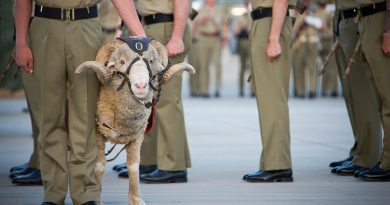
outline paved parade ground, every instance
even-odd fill
[[[164,184],[160,185],[146,184],[141,185],[142,195],[147,204],[154,205],[261,205],[293,205],[297,204],[324,205],[339,204],[368,205],[390,205],[390,183],[383,182],[379,183],[365,182],[352,177],[342,177],[331,174],[328,165],[330,161],[346,157],[352,142],[352,135],[344,103],[342,99],[290,100],[291,131],[292,135],[291,141],[294,177],[294,183],[270,183],[262,184],[245,182],[241,179],[244,174],[258,169],[259,156],[261,148],[256,104],[254,98],[239,98],[232,94],[227,94],[221,99],[203,99],[184,97],[184,101],[187,131],[193,166],[188,172],[189,182],[182,184]],[[20,112],[26,105],[25,100],[0,100],[0,205],[33,205],[40,204],[43,195],[41,186],[33,186],[25,187],[13,185],[8,178],[9,167],[23,163],[27,160],[32,150],[31,129],[28,114]],[[120,205],[127,204],[127,179],[118,178],[115,172],[111,169],[114,164],[124,161],[125,157],[124,153],[114,162],[107,165],[104,182],[103,200],[105,204]],[[65,204],[72,204],[69,196]]]
[[[353,139],[345,105],[343,99],[318,98],[314,100],[290,98],[291,143],[294,178],[294,183],[248,183],[241,180],[244,174],[258,170],[261,147],[258,117],[255,98],[248,97],[248,91],[245,98],[238,98],[238,56],[231,57],[225,50],[223,64],[224,68],[222,97],[206,99],[189,97],[188,76],[184,74],[183,83],[183,98],[186,126],[193,167],[188,170],[188,183],[176,184],[141,184],[142,196],[148,205],[390,205],[390,182],[375,183],[362,181],[353,177],[342,177],[330,173],[329,162],[347,157]],[[12,166],[21,164],[27,161],[33,149],[29,116],[21,110],[26,107],[25,99],[0,99],[0,205],[37,205],[41,203],[43,192],[42,186],[17,186],[12,184],[8,177],[9,170]],[[121,178],[111,169],[114,164],[125,162],[125,152],[117,160],[107,164],[103,185],[103,202],[107,205],[126,205],[127,201],[128,180]],[[69,195],[66,200],[66,205],[72,205]],[[210,84],[212,93],[214,84]],[[212,69],[211,80],[214,73]]]

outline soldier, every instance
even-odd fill
[[[250,51],[252,62],[252,70],[260,121],[262,142],[263,148],[260,160],[259,171],[244,175],[243,180],[250,182],[289,182],[293,181],[291,160],[290,143],[289,113],[288,102],[289,82],[291,63],[291,52],[292,20],[288,14],[288,6],[295,6],[296,0],[275,1],[271,0],[252,0],[252,8],[255,9],[251,12],[252,22],[250,37],[251,43]]]
[[[313,6],[311,5],[308,10],[303,15],[299,15],[296,20],[294,27],[295,38],[296,40],[294,44],[293,61],[294,84],[295,92],[295,96],[303,98],[305,96],[305,92],[306,82],[308,82],[309,88],[309,98],[316,98],[317,80],[317,72],[316,61],[318,56],[319,42],[319,32],[318,32],[321,27],[321,20],[315,16],[315,11]],[[306,72],[308,77],[304,77]]]
[[[199,46],[201,51],[200,56],[201,67],[200,84],[200,92],[203,97],[209,97],[209,85],[210,63],[212,62],[215,68],[216,83],[215,90],[215,97],[219,97],[220,95],[222,73],[221,60],[221,56],[222,48],[226,43],[225,33],[226,25],[226,21],[223,16],[224,11],[216,6],[214,0],[205,0],[205,6],[199,11],[199,15],[194,22],[196,27],[200,34],[199,41]]]
[[[115,40],[116,34],[120,29],[121,21],[120,17],[117,12],[111,1],[112,0],[103,0],[101,4],[99,6],[99,20],[101,24],[103,33],[103,44],[107,43],[111,41]]]
[[[358,177],[364,180],[371,181],[390,181],[390,88],[390,81],[388,77],[390,76],[390,71],[389,67],[390,63],[390,0],[356,0],[359,4],[361,17],[359,23],[359,29],[360,37],[363,59],[363,63],[367,65],[372,74],[375,83],[375,87],[379,94],[381,107],[381,116],[384,133],[383,144],[383,149],[380,158],[379,163],[368,170],[359,174]]]
[[[248,67],[249,55],[249,37],[250,27],[251,21],[249,12],[247,12],[238,18],[238,19],[236,23],[235,34],[238,41],[238,48],[237,46],[239,57],[240,55],[240,65],[239,86],[239,96],[242,97],[244,96],[244,75]],[[251,90],[251,95],[254,96],[254,90],[253,85],[252,83]],[[248,9],[249,2],[248,0],[245,1],[245,5]]]
[[[361,49],[359,49],[353,59],[356,62],[351,65],[351,73],[344,79],[345,74],[344,70],[351,58],[357,42],[359,38],[358,27],[354,19],[358,14],[358,3],[354,0],[336,0],[336,12],[334,25],[336,29],[335,35],[338,35],[339,45],[336,51],[337,66],[345,100],[355,141],[351,149],[347,159],[333,162],[328,166],[333,167],[332,172],[341,175],[352,175],[356,172],[361,172],[374,165],[380,160],[382,133],[381,121],[379,113],[379,97],[374,88],[374,83],[367,66],[363,62]]]
[[[19,185],[38,185],[42,184],[39,168],[39,160],[37,150],[37,142],[38,131],[36,121],[34,117],[37,112],[36,111],[37,104],[31,102],[35,102],[39,98],[33,96],[37,93],[35,93],[33,87],[34,85],[32,80],[28,80],[31,78],[26,78],[25,72],[18,72],[18,74],[21,74],[23,79],[24,89],[26,93],[27,101],[30,113],[32,129],[33,133],[32,135],[34,148],[32,153],[28,162],[21,165],[17,166],[11,168],[9,176],[13,183]],[[15,44],[14,34],[14,22],[12,12],[13,5],[13,1],[7,1],[0,3],[0,9],[2,10],[0,20],[2,30],[1,34],[2,36],[1,49],[8,49],[11,51]],[[4,59],[10,56],[12,53],[4,51],[2,57]],[[9,73],[10,80],[15,81],[20,81],[17,79],[13,79],[13,74]],[[9,59],[2,61],[3,62],[7,62]],[[10,68],[13,69],[17,68]]]
[[[87,72],[76,77],[74,71],[79,64],[87,60],[93,60],[102,43],[101,28],[97,18],[97,4],[100,0],[78,1],[56,1],[35,0],[34,16],[29,29],[29,22],[31,14],[32,1],[17,0],[15,21],[16,25],[16,63],[27,72],[34,75],[35,81],[40,99],[39,106],[39,135],[38,140],[40,165],[44,190],[43,205],[63,204],[67,194],[68,186],[70,187],[71,196],[74,204],[92,205],[97,203],[100,191],[95,179],[94,171],[97,155],[95,136],[95,122],[96,104],[99,86],[96,76],[93,72]],[[128,2],[117,0],[113,1],[127,26],[131,27],[136,35],[146,36],[138,19],[133,5]],[[67,131],[65,121],[63,116],[67,98],[69,102],[68,143],[65,137]],[[69,142],[69,154],[67,145]]]
[[[156,107],[155,120],[155,124],[150,134],[145,137],[141,150],[141,164],[140,169],[142,174],[140,180],[146,183],[160,183],[187,182],[187,173],[186,169],[191,167],[191,161],[188,147],[181,94],[182,92],[182,76],[180,75],[172,78],[169,83],[165,86],[160,98],[160,100]],[[136,0],[135,2],[138,13],[141,15],[145,24],[144,28],[147,35],[165,45],[167,49],[170,63],[175,64],[184,61],[187,52],[191,44],[191,32],[190,28],[187,24],[187,19],[189,15],[190,0]]]
[[[321,0],[318,4],[318,10],[317,15],[322,21],[322,27],[320,30],[321,49],[319,54],[323,63],[330,50],[333,43],[333,28],[332,24],[333,18],[333,12],[326,9],[326,0]],[[336,61],[334,55],[330,59],[326,69],[322,77],[322,83],[321,96],[327,96],[327,92],[330,92],[331,97],[338,97],[337,88],[338,88],[337,75]]]

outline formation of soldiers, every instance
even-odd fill
[[[305,1],[308,7],[304,13],[297,15],[294,27],[293,60],[294,97],[303,98],[307,95],[311,99],[317,97],[317,93],[319,81],[318,71],[319,65],[318,60],[321,59],[323,63],[333,43],[333,31],[332,26],[334,11],[327,6],[327,2],[323,0],[317,2],[315,1]],[[329,94],[334,97],[338,97],[337,83],[338,85],[335,59],[333,56],[330,60],[322,77],[322,87],[321,92],[322,96],[327,96]]]
[[[221,49],[227,42],[228,19],[224,16],[225,10],[215,6],[215,0],[206,0],[198,15],[189,25],[190,1],[179,0],[123,1],[105,1],[98,7],[99,0],[78,1],[36,0],[27,2],[16,0],[16,63],[25,70],[21,74],[32,123],[35,152],[28,163],[11,168],[10,177],[16,185],[43,184],[45,192],[42,204],[62,204],[69,188],[75,204],[96,204],[99,193],[93,174],[96,151],[94,121],[99,84],[93,72],[75,78],[74,70],[82,61],[94,59],[97,51],[105,41],[112,41],[121,31],[121,19],[123,23],[123,35],[148,36],[163,43],[168,49],[169,60],[173,63],[182,62],[193,44],[187,60],[197,68],[199,75],[191,79],[192,96],[210,97],[209,82],[209,68],[212,61],[216,72],[216,81],[214,96],[219,97],[221,86]],[[293,178],[290,145],[290,129],[288,100],[291,68],[294,72],[295,95],[303,98],[306,94],[303,73],[307,70],[309,74],[309,98],[316,98],[317,82],[316,59],[319,54],[324,62],[326,54],[334,52],[325,71],[323,94],[337,95],[337,84],[334,64],[336,64],[354,135],[355,141],[347,158],[330,164],[333,173],[341,175],[353,175],[366,181],[390,181],[390,77],[390,0],[335,0],[336,9],[333,14],[325,10],[325,2],[321,0],[317,6],[309,5],[307,10],[298,15],[292,14],[289,10],[297,7],[297,1],[251,0],[252,10],[239,17],[235,24],[234,34],[238,40],[241,66],[239,95],[244,96],[243,77],[250,63],[251,83],[251,95],[256,96],[261,133],[262,149],[258,171],[243,175],[243,180],[250,182],[292,182]],[[140,180],[146,183],[187,182],[187,168],[192,167],[187,140],[181,95],[182,79],[180,75],[173,78],[166,88],[156,108],[156,123],[150,135],[146,136],[141,151]],[[128,177],[127,168],[124,163],[114,167],[121,177]],[[104,12],[108,15],[100,16],[100,24],[97,17]],[[335,41],[335,50],[330,49]]]

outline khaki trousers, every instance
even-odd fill
[[[271,26],[271,18],[263,18],[252,22],[252,28],[250,36],[251,42],[251,46],[250,50],[253,73],[253,78],[255,86],[256,96],[260,120],[261,136],[263,148],[260,160],[260,170],[270,170],[291,169],[290,135],[288,99],[289,82],[291,63],[291,45],[292,23],[292,19],[287,16],[282,29],[280,39],[280,43],[282,50],[282,55],[277,59],[271,62],[266,59],[266,55],[267,41]]]
[[[317,76],[316,61],[318,54],[318,43],[301,43],[300,47],[298,47],[295,51],[293,55],[293,61],[294,85],[296,94],[300,96],[305,96],[306,84],[308,83],[310,93],[316,93],[317,85]]]
[[[26,71],[21,71],[20,73],[26,97],[28,108],[30,115],[32,129],[33,147],[33,152],[30,157],[29,162],[29,167],[32,168],[40,169],[40,165],[38,153],[38,143],[39,129],[38,125],[40,112],[39,107],[40,107],[39,88],[38,84],[35,80],[35,73],[31,74],[24,72]]]
[[[199,45],[198,39],[193,38],[192,45],[188,53],[188,63],[192,65],[196,70],[196,73],[191,75],[190,76],[190,91],[192,95],[196,95],[200,94],[200,72],[201,74],[200,65],[201,60],[200,62],[199,56],[201,52]]]
[[[163,87],[160,100],[156,107],[155,120],[155,124],[150,134],[145,136],[141,149],[141,165],[152,165],[157,164],[158,169],[162,170],[173,171],[183,170],[187,168],[191,167],[191,162],[186,133],[183,109],[181,94],[182,92],[182,75],[175,76]],[[173,23],[156,23],[144,27],[146,34],[150,37],[166,45],[171,37],[173,29]],[[169,59],[172,64],[183,62],[186,54],[190,47],[192,39],[190,29],[187,25],[186,28],[184,38],[184,42],[186,50],[181,54]]]
[[[380,167],[385,170],[390,170],[390,82],[389,78],[390,74],[390,57],[385,56],[381,47],[382,41],[383,25],[385,25],[385,12],[380,12],[369,16],[361,18],[359,25],[360,39],[362,44],[363,62],[367,64],[373,76],[375,86],[378,91],[381,102],[381,108],[380,106],[383,129],[384,130],[383,149],[380,159]]]
[[[213,37],[208,37],[202,36],[199,38],[200,48],[201,52],[199,53],[200,57],[200,71],[201,69],[200,78],[200,90],[201,94],[206,95],[211,94],[209,93],[210,77],[210,70],[211,62],[214,67],[215,71],[215,87],[216,91],[220,91],[221,87],[222,70],[221,65],[221,40],[219,36]]]
[[[91,71],[84,72],[76,76],[74,72],[77,66],[86,60],[94,60],[97,52],[102,44],[101,28],[97,18],[73,21],[61,21],[36,17],[31,21],[30,32],[30,42],[34,59],[34,75],[39,86],[40,104],[40,116],[39,129],[40,133],[38,138],[40,165],[44,189],[44,201],[63,205],[69,186],[73,204],[80,204],[90,201],[97,201],[99,197],[99,188],[95,181],[94,169],[97,157],[97,152],[95,134],[95,118],[99,84],[95,73]],[[69,103],[68,110],[69,128],[67,133],[64,113],[67,98]],[[69,139],[65,138],[68,132]]]
[[[362,54],[360,49],[354,58],[355,62],[352,65],[350,73],[347,78],[344,78],[344,71],[352,55],[359,37],[356,32],[358,27],[353,18],[341,20],[339,24],[339,46],[336,52],[336,56],[338,67],[338,71],[348,112],[354,135],[355,143],[350,152],[350,156],[353,156],[353,163],[363,167],[370,167],[376,164],[379,160],[382,145],[381,141],[382,137],[381,118],[380,120],[378,101],[379,103],[378,94],[374,88],[374,83],[367,66],[362,61],[361,54]]]

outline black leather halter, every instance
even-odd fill
[[[126,83],[132,95],[136,100],[142,104],[144,104],[146,108],[150,108],[158,102],[160,96],[161,88],[161,79],[160,74],[153,75],[152,73],[151,66],[148,60],[144,58],[143,59],[143,54],[148,48],[149,44],[151,40],[150,38],[134,37],[120,37],[118,39],[126,43],[131,50],[135,52],[139,55],[134,59],[132,61],[129,65],[125,73],[123,72],[117,71],[113,72],[124,79],[117,89],[117,91],[121,90],[125,85]],[[141,60],[146,64],[149,74],[149,82],[148,82],[151,89],[158,92],[156,100],[154,102],[150,101],[151,102],[145,102],[134,94],[131,88],[131,84],[130,80],[128,76],[133,65],[140,60]],[[156,88],[153,84],[153,82],[156,78],[157,76],[158,84],[158,88]]]

